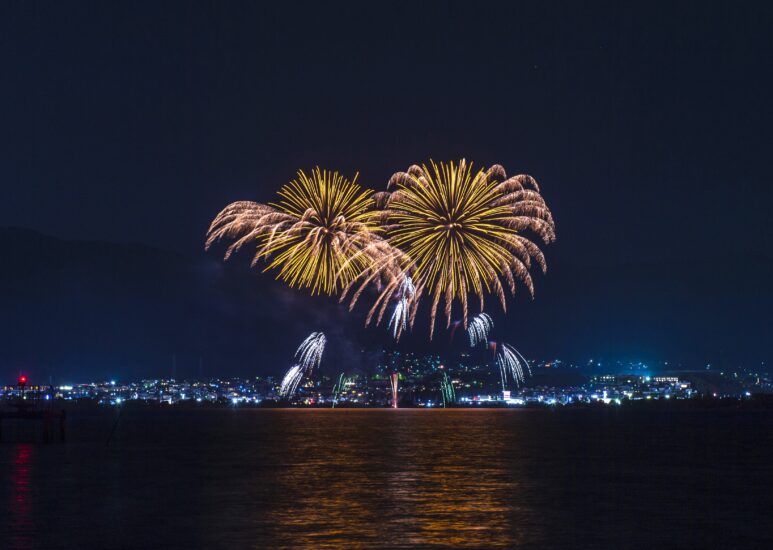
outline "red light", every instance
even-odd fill
[[[25,375],[21,375],[18,379],[18,383],[21,385],[25,385],[27,382],[27,378]]]

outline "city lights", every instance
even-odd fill
[[[287,406],[344,407],[453,407],[476,406],[519,407],[554,407],[592,405],[619,406],[627,403],[661,401],[676,402],[703,397],[716,398],[753,399],[755,394],[773,393],[773,380],[769,374],[739,369],[716,375],[716,384],[729,379],[740,388],[734,392],[702,391],[694,382],[694,374],[593,374],[578,378],[575,384],[551,383],[544,377],[539,383],[528,377],[523,384],[502,390],[500,377],[490,361],[474,361],[464,354],[457,361],[443,360],[438,355],[394,352],[384,353],[370,372],[340,373],[334,376],[315,370],[299,384],[292,395],[284,394],[280,377],[215,378],[207,380],[149,379],[132,382],[106,381],[43,387],[28,383],[0,387],[0,398],[13,398],[74,401],[88,400],[103,405],[125,405],[132,402],[156,403],[163,406],[192,405],[268,406],[280,404]],[[533,371],[555,374],[576,370],[573,363],[553,359],[544,361],[531,361]],[[636,371],[639,363],[619,366]]]

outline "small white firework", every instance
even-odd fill
[[[486,345],[488,341],[488,336],[490,331],[494,325],[493,321],[489,315],[485,313],[480,313],[472,319],[469,325],[468,330],[469,339],[471,347],[475,347],[479,343]]]
[[[300,365],[293,365],[287,372],[284,377],[281,384],[280,391],[280,396],[288,396],[294,393],[303,375],[303,371]]]
[[[387,328],[392,330],[393,336],[398,341],[403,330],[407,328],[408,319],[410,315],[410,303],[413,299],[415,295],[415,288],[411,278],[405,274],[396,293],[397,301],[393,313],[388,324]]]
[[[323,332],[313,332],[304,340],[298,348],[295,355],[303,369],[310,371],[319,365],[326,343],[326,338]]]
[[[314,332],[305,339],[298,348],[294,356],[298,362],[291,367],[287,372],[284,377],[280,387],[280,395],[284,397],[288,397],[294,394],[300,382],[305,374],[310,374],[312,370],[320,364],[325,347],[326,338],[323,332]]]
[[[530,366],[524,357],[514,348],[507,344],[501,344],[496,360],[499,367],[504,391],[506,383],[509,374],[516,386],[518,386],[523,383],[525,379],[524,366],[529,375],[531,375]]]

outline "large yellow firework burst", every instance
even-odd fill
[[[261,259],[268,259],[266,270],[273,269],[278,271],[277,277],[294,287],[309,288],[312,294],[324,293],[332,295],[368,270],[374,257],[382,253],[387,244],[379,237],[380,230],[371,191],[362,188],[354,178],[351,182],[338,173],[316,168],[308,175],[299,169],[296,178],[279,191],[280,201],[267,205],[246,201],[232,203],[219,213],[209,228],[206,248],[224,238],[236,238],[224,254],[226,259],[247,243],[255,243],[257,248],[253,261],[253,266]]]
[[[384,214],[389,244],[403,252],[401,273],[389,277],[368,317],[368,323],[376,313],[380,323],[387,305],[398,295],[405,280],[411,280],[416,289],[409,304],[401,303],[403,310],[408,308],[412,325],[420,297],[424,294],[431,298],[431,336],[434,329],[436,314],[442,298],[445,303],[445,315],[450,326],[453,303],[459,300],[466,328],[468,312],[468,295],[477,296],[483,311],[485,294],[496,294],[506,310],[506,287],[515,295],[517,281],[522,281],[533,296],[534,288],[529,270],[533,258],[545,272],[546,266],[544,255],[535,243],[520,233],[525,230],[532,230],[546,243],[555,240],[555,224],[535,181],[531,176],[521,175],[507,178],[504,169],[498,165],[474,172],[471,165],[462,160],[458,163],[451,162],[410,167],[408,171],[394,174],[387,187],[396,186],[396,190],[382,195],[386,203]],[[361,277],[358,282],[362,285],[368,282],[369,277]],[[362,291],[361,287],[352,300],[352,307]]]

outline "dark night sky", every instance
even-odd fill
[[[62,239],[141,243],[198,259],[208,221],[228,202],[239,199],[266,200],[300,168],[322,166],[360,175],[362,184],[381,189],[392,172],[427,159],[467,158],[481,164],[501,163],[512,173],[528,172],[537,178],[557,220],[559,241],[546,250],[551,271],[537,282],[537,299],[521,311],[535,321],[511,320],[506,331],[528,323],[536,337],[533,354],[676,355],[711,338],[711,345],[685,357],[704,362],[715,352],[757,361],[765,358],[764,339],[771,327],[768,310],[758,305],[772,303],[769,279],[773,233],[769,219],[773,78],[773,10],[768,3],[621,3],[510,3],[504,8],[479,2],[361,5],[153,2],[18,2],[0,7],[0,225],[28,228]],[[46,363],[46,372],[102,373],[105,357],[75,361],[66,349],[54,357],[45,355],[48,334],[37,334],[34,354],[19,343],[0,368],[9,373],[19,365]],[[620,274],[647,273],[666,281],[673,270],[678,280],[670,294],[645,284],[636,298],[637,283],[620,286]],[[701,329],[674,336],[684,326],[713,313],[721,317],[723,343]],[[605,292],[590,312],[572,297],[583,293],[570,282],[590,280]],[[627,333],[611,342],[600,335],[617,326],[644,334],[646,343]],[[694,304],[720,301],[721,309],[696,311]],[[655,305],[646,315],[635,317],[638,302]],[[554,293],[544,300],[551,313],[540,312],[543,287]],[[257,286],[274,289],[265,276],[253,276]],[[681,316],[658,317],[675,303]],[[37,253],[32,248],[15,259],[26,262]],[[19,328],[15,340],[34,340]]]

